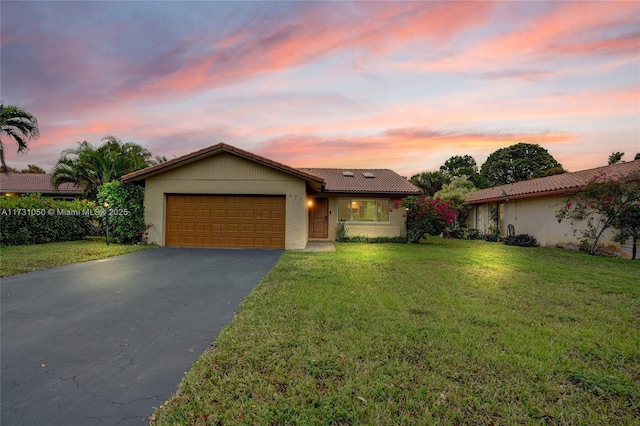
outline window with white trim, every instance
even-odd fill
[[[389,199],[374,199],[338,198],[338,220],[348,222],[362,222],[385,223],[389,223]]]

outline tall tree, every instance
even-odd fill
[[[457,177],[466,176],[470,182],[472,182],[475,188],[485,188],[489,185],[484,178],[479,173],[477,164],[474,158],[469,155],[461,156],[457,155],[451,157],[440,167],[440,171],[452,179]]]
[[[466,175],[468,177],[473,174],[478,172],[478,168],[477,164],[475,160],[472,156],[468,155],[461,156],[459,155],[450,157],[440,168],[440,171],[449,175],[455,177]]]
[[[500,185],[563,173],[566,173],[563,168],[547,150],[536,144],[520,143],[508,147],[499,149],[491,154],[481,168],[480,174],[486,179],[489,185],[494,186]]]
[[[608,160],[608,164],[610,165],[619,163],[624,155],[624,152],[612,152],[609,157]]]
[[[102,139],[102,145],[95,147],[87,141],[79,143],[77,148],[63,151],[53,171],[52,182],[56,188],[63,183],[72,183],[83,189],[83,197],[96,200],[98,186],[117,179],[128,173],[145,168],[154,163],[151,153],[139,145],[130,142],[124,143],[114,136],[108,136]]]
[[[422,193],[428,196],[432,196],[443,187],[444,184],[449,183],[451,179],[443,173],[439,171],[429,172],[426,171],[421,173],[413,175],[410,179],[410,182],[420,189]]]
[[[0,163],[3,168],[7,169],[5,158],[4,144],[3,139],[7,138],[12,139],[18,144],[18,153],[28,149],[28,143],[33,140],[39,138],[39,131],[37,119],[31,114],[16,106],[10,105],[6,106],[0,102]]]

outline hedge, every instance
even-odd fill
[[[115,243],[130,244],[138,243],[142,242],[145,232],[147,228],[144,221],[144,188],[134,184],[124,184],[117,181],[111,181],[98,187],[98,202],[100,206],[104,206],[104,202],[108,203],[109,219],[109,233],[111,238]],[[103,217],[103,226],[106,225],[105,217]]]
[[[4,196],[0,197],[0,246],[39,244],[43,243],[80,240],[90,233],[94,220],[99,213],[94,203],[85,200],[59,201],[47,198],[43,198],[38,194],[32,194],[22,197],[12,197]]]

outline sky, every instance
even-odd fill
[[[390,168],[405,176],[438,169],[451,155],[472,155],[480,166],[493,151],[521,142],[541,145],[570,172],[606,165],[610,152],[621,151],[628,162],[640,149],[640,2],[524,2],[520,1],[378,2],[50,1],[0,1],[0,98],[4,104],[18,105],[37,117],[41,135],[25,154],[16,154],[16,143],[4,140],[8,165],[20,169],[34,163],[50,172],[62,152],[85,140],[97,145],[106,134],[140,144],[156,155],[172,158],[223,142],[294,167]]]

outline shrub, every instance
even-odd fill
[[[532,236],[528,234],[519,234],[511,236],[507,236],[503,238],[503,244],[524,247],[534,247],[538,245],[537,240]]]
[[[581,245],[588,254],[596,254],[605,230],[611,227],[619,230],[617,240],[622,242],[631,237],[635,243],[640,236],[640,226],[637,218],[638,210],[637,206],[640,201],[640,173],[634,173],[622,177],[608,176],[603,173],[594,177],[587,185],[571,193],[565,204],[556,214],[558,222],[568,219],[579,224],[574,229],[574,236],[578,231],[584,236]]]
[[[96,207],[94,203],[85,200],[61,201],[41,197],[38,193],[22,197],[0,197],[0,246],[36,244],[67,241],[80,240],[91,233],[92,223],[96,213]]]
[[[128,244],[138,243],[142,241],[144,234],[152,225],[144,223],[144,208],[143,204],[144,190],[142,187],[132,184],[123,184],[117,181],[112,181],[98,187],[98,197],[99,205],[103,206],[106,201],[108,203],[109,223],[109,230],[110,236],[115,243]],[[103,225],[106,225],[106,216],[102,216]]]
[[[470,228],[470,223],[468,222],[461,223],[461,222],[457,220],[451,225],[447,226],[444,232],[445,236],[450,238],[470,240],[478,240],[482,239],[482,235],[480,230],[474,228]]]
[[[407,218],[407,241],[413,243],[418,243],[425,234],[436,235],[443,233],[448,225],[452,225],[457,216],[458,212],[452,207],[450,202],[443,202],[438,198],[432,199],[425,195],[421,196],[411,196],[394,202],[393,208],[397,209],[402,207],[406,209],[405,217]]]
[[[348,241],[348,232],[344,221],[339,221],[339,222],[336,228],[336,241],[340,242],[343,241]]]
[[[482,235],[479,229],[473,228],[469,228],[467,231],[467,239],[472,240],[478,240],[482,239]]]
[[[497,240],[499,236],[494,233],[489,233],[481,236],[481,239],[488,242],[497,242]]]
[[[347,236],[343,238],[345,239],[337,240],[343,242],[353,242],[374,243],[406,243],[406,238],[402,237],[378,237],[356,236]]]

